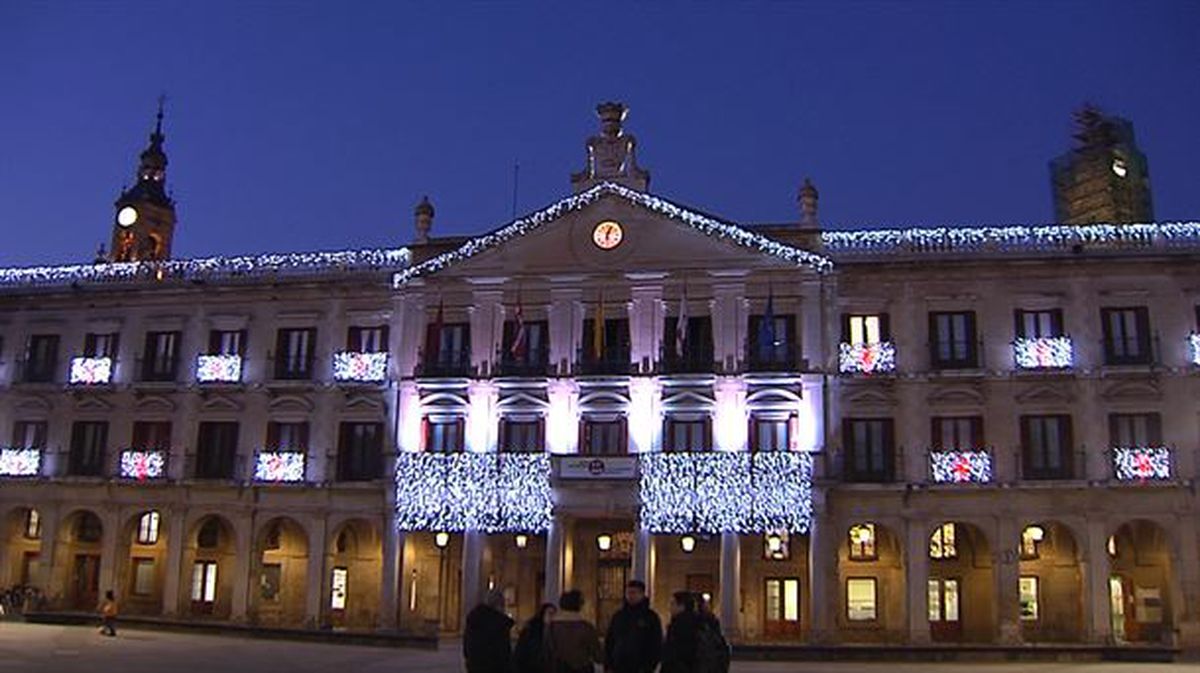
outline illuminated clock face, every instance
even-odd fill
[[[623,239],[623,231],[621,225],[615,221],[603,221],[596,225],[593,232],[593,241],[600,249],[609,250],[618,246]]]
[[[117,223],[124,228],[132,225],[138,220],[138,212],[133,206],[125,206],[118,211],[117,218]]]
[[[1114,158],[1111,166],[1113,173],[1120,177],[1125,177],[1127,174],[1127,167],[1125,161],[1121,158]]]

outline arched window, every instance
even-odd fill
[[[35,509],[28,509],[26,512],[25,522],[23,534],[26,539],[40,539],[41,533],[41,528],[40,513]]]
[[[208,518],[199,530],[197,537],[197,547],[207,549],[214,549],[219,547],[221,527],[219,520],[215,518]]]
[[[957,558],[956,525],[951,522],[943,524],[936,529],[930,539],[929,553],[930,559],[941,560]]]
[[[143,513],[139,519],[137,534],[137,543],[144,545],[153,545],[158,541],[159,533],[160,514],[153,510]]]
[[[82,512],[76,520],[75,531],[75,538],[77,542],[94,543],[101,541],[103,526],[98,516],[91,512]]]
[[[873,523],[863,523],[852,526],[849,530],[849,559],[855,561],[871,561],[877,558],[876,538],[875,527]]]

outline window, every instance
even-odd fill
[[[118,334],[114,333],[100,334],[90,333],[85,335],[83,356],[89,358],[115,358],[118,350]]]
[[[98,516],[91,512],[83,512],[75,519],[74,534],[75,542],[86,543],[98,543],[102,540],[103,528],[102,523]]]
[[[542,452],[544,448],[544,422],[540,419],[524,420],[506,419],[501,422],[500,433],[501,444],[499,449],[504,452]]]
[[[711,420],[707,418],[687,418],[669,417],[665,424],[663,443],[663,450],[670,452],[695,452],[712,450]]]
[[[364,327],[358,326],[350,327],[348,331],[347,348],[348,352],[367,353],[388,352],[388,326],[382,326]]]
[[[1162,445],[1161,418],[1158,413],[1139,413],[1131,414],[1122,413],[1109,415],[1110,446],[1134,448],[1141,447],[1154,447]]]
[[[133,558],[133,579],[132,594],[139,596],[150,596],[153,592],[155,581],[155,563],[153,558]]]
[[[750,447],[752,451],[762,452],[787,451],[791,449],[791,427],[794,417],[785,417],[781,418],[756,416],[751,418],[751,426]]]
[[[847,578],[846,586],[847,620],[852,621],[873,621],[877,619],[876,600],[877,582],[875,578]]]
[[[892,481],[894,474],[894,425],[892,419],[856,419],[850,418],[844,420],[843,438],[846,475],[848,480],[864,482],[883,482]]]
[[[957,558],[956,525],[951,522],[941,524],[930,537],[929,554],[930,558],[936,560],[945,560]]]
[[[983,447],[982,418],[977,416],[971,417],[933,417],[932,422],[932,448],[936,450],[969,450]]]
[[[193,568],[191,599],[194,603],[204,603],[211,604],[215,602],[217,579],[217,563],[213,561],[196,561]]]
[[[44,421],[18,421],[14,424],[13,443],[13,448],[36,449],[42,449],[46,447],[48,424]]]
[[[151,510],[142,514],[139,520],[137,532],[137,543],[143,545],[154,545],[158,541],[159,533],[160,515],[158,511]]]
[[[456,323],[442,324],[440,319],[428,325],[426,338],[425,365],[428,375],[464,375],[469,372],[471,365],[470,336],[470,327],[468,323]]]
[[[246,330],[211,330],[209,336],[209,355],[231,355],[244,356],[246,347]]]
[[[220,546],[221,525],[218,519],[210,517],[203,524],[197,534],[197,547],[203,549],[216,549]]]
[[[663,348],[664,364],[668,372],[681,373],[691,373],[712,372],[714,363],[713,354],[713,337],[711,316],[688,317],[685,329],[679,329],[679,318],[675,316],[666,317],[663,338]]]
[[[104,472],[108,424],[102,421],[81,421],[73,423],[67,473],[73,476],[102,476]]]
[[[1030,339],[1051,338],[1064,336],[1062,311],[1058,309],[1040,310],[1025,310],[1017,309],[1015,313],[1015,333],[1018,338]]]
[[[958,622],[960,618],[959,591],[960,585],[958,579],[950,579],[930,578],[927,583],[928,591],[928,617],[930,622]]]
[[[1035,525],[1025,526],[1022,532],[1020,555],[1022,560],[1033,560],[1040,557],[1040,546],[1045,536],[1045,529],[1040,526]]]
[[[977,353],[975,315],[973,311],[962,311],[958,312],[934,312],[929,314],[931,351],[931,363],[933,367],[942,369],[973,368],[977,366]]]
[[[798,578],[767,578],[765,582],[766,610],[766,621],[771,622],[787,622],[798,623],[800,619],[800,582]]]
[[[451,418],[449,419],[427,419],[426,423],[425,444],[425,450],[429,452],[444,453],[460,452],[464,450],[464,418]]]
[[[1070,416],[1062,415],[1021,416],[1023,474],[1025,479],[1070,479],[1073,471],[1072,430]]]
[[[622,318],[605,319],[603,332],[600,336],[595,333],[595,319],[584,319],[580,361],[584,374],[628,374],[630,370],[630,336],[628,319]]]
[[[1025,621],[1036,621],[1040,618],[1039,599],[1039,579],[1035,576],[1021,576],[1019,579],[1019,594],[1020,620]]]
[[[862,346],[879,343],[890,340],[888,314],[844,314],[842,321],[842,341],[852,346]]]
[[[308,440],[309,430],[308,423],[302,422],[268,422],[266,449],[272,451],[286,451],[305,452],[308,447]]]
[[[582,447],[584,455],[623,455],[627,453],[624,419],[617,419],[608,421],[588,419],[583,422],[583,430]]]
[[[746,338],[748,350],[747,359],[752,366],[767,366],[776,365],[780,368],[790,368],[795,366],[798,354],[795,324],[795,316],[790,314],[772,315],[769,323],[765,315],[750,315],[748,332]]]
[[[869,522],[851,526],[848,531],[849,557],[850,561],[872,561],[878,558],[877,554],[875,525]]]
[[[39,510],[34,509],[27,509],[23,529],[23,536],[27,539],[40,539],[41,535],[41,523]]]
[[[181,333],[177,331],[147,332],[142,364],[142,378],[146,381],[173,381],[176,377],[179,345],[181,338]]]
[[[164,421],[135,421],[133,425],[132,438],[132,448],[146,450],[168,450],[171,443],[171,423]]]
[[[383,424],[379,423],[344,422],[340,424],[339,435],[338,464],[338,479],[342,481],[361,481],[379,479],[382,475]]]
[[[1150,333],[1148,310],[1144,307],[1133,307],[1129,308],[1103,308],[1101,314],[1105,348],[1105,361],[1107,365],[1151,364]]]
[[[790,534],[786,531],[768,533],[764,538],[764,559],[774,561],[785,561],[791,558]]]
[[[26,358],[23,380],[27,382],[50,382],[54,380],[59,348],[59,335],[42,335],[30,335],[27,345]]]
[[[344,567],[335,567],[332,572],[331,581],[331,588],[330,609],[339,611],[345,610],[346,606],[348,591],[348,570]]]
[[[311,378],[313,358],[316,338],[316,330],[312,328],[304,328],[298,329],[286,328],[278,330],[277,335],[275,362],[275,378],[287,380],[299,380]]]
[[[196,454],[196,468],[195,477],[203,479],[234,479],[239,429],[238,422],[201,422],[199,425]]]
[[[549,357],[548,344],[548,321],[524,321],[520,324],[515,320],[505,321],[500,362],[510,368],[516,367],[516,374],[524,373],[519,366],[538,367],[544,370]]]

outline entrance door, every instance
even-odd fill
[[[1127,628],[1127,616],[1125,606],[1125,592],[1123,580],[1119,575],[1112,575],[1109,580],[1110,614],[1111,627],[1114,639],[1118,642],[1125,642],[1129,639]]]
[[[20,584],[28,586],[42,586],[41,568],[40,561],[40,553],[35,551],[28,551],[23,554],[20,576]]]
[[[628,574],[628,563],[623,560],[607,560],[603,559],[598,562],[597,585],[597,626],[602,634],[606,631],[612,616],[619,610],[623,602],[625,586]]]
[[[960,600],[960,580],[956,578],[931,578],[928,582],[928,614],[931,636],[934,641],[961,641],[962,635]]]
[[[792,577],[766,579],[764,588],[765,608],[764,635],[769,638],[788,639],[798,637],[800,632],[800,579]]]
[[[77,554],[74,558],[72,573],[72,608],[90,611],[95,610],[99,602],[99,582],[100,556],[93,554]]]

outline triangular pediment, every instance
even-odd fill
[[[932,405],[955,406],[971,406],[982,405],[985,400],[984,395],[977,387],[968,385],[949,385],[936,388],[927,396],[927,402]]]
[[[175,411],[176,405],[169,399],[160,395],[151,395],[142,397],[135,402],[136,409],[140,412],[162,412],[169,413]]]
[[[19,412],[28,414],[45,413],[49,413],[53,407],[49,400],[42,396],[33,395],[19,397],[14,404],[14,408]]]
[[[219,412],[238,412],[242,411],[242,405],[227,396],[221,395],[211,395],[202,402],[201,407],[202,411]]]
[[[495,231],[469,240],[456,248],[426,260],[394,275],[396,287],[423,276],[448,273],[482,277],[502,276],[514,272],[548,273],[625,270],[630,271],[670,268],[673,259],[692,267],[697,259],[704,259],[712,271],[728,268],[766,267],[801,268],[817,273],[831,270],[832,264],[826,257],[773,240],[760,234],[647,193],[613,183],[603,183],[515,221]],[[618,222],[620,242],[610,249],[602,249],[594,240],[595,227],[602,222]]]
[[[348,395],[342,407],[346,410],[363,411],[382,411],[385,407],[383,402],[378,396],[364,395],[361,394],[357,395]]]
[[[855,407],[888,407],[894,405],[896,401],[891,387],[873,386],[852,386],[843,389],[841,399],[843,405]]]
[[[1073,401],[1073,397],[1068,388],[1062,385],[1046,384],[1036,384],[1020,390],[1014,396],[1016,401],[1021,404],[1068,404]]]
[[[1154,380],[1131,380],[1117,382],[1105,387],[1101,393],[1102,398],[1109,401],[1126,401],[1139,402],[1153,400],[1160,400],[1163,392]]]
[[[114,408],[112,404],[104,400],[94,396],[84,396],[76,400],[76,409],[80,411],[92,411],[103,412],[110,411]]]
[[[314,405],[310,400],[303,396],[297,395],[282,395],[272,398],[268,404],[268,409],[273,412],[310,412],[314,409]]]

